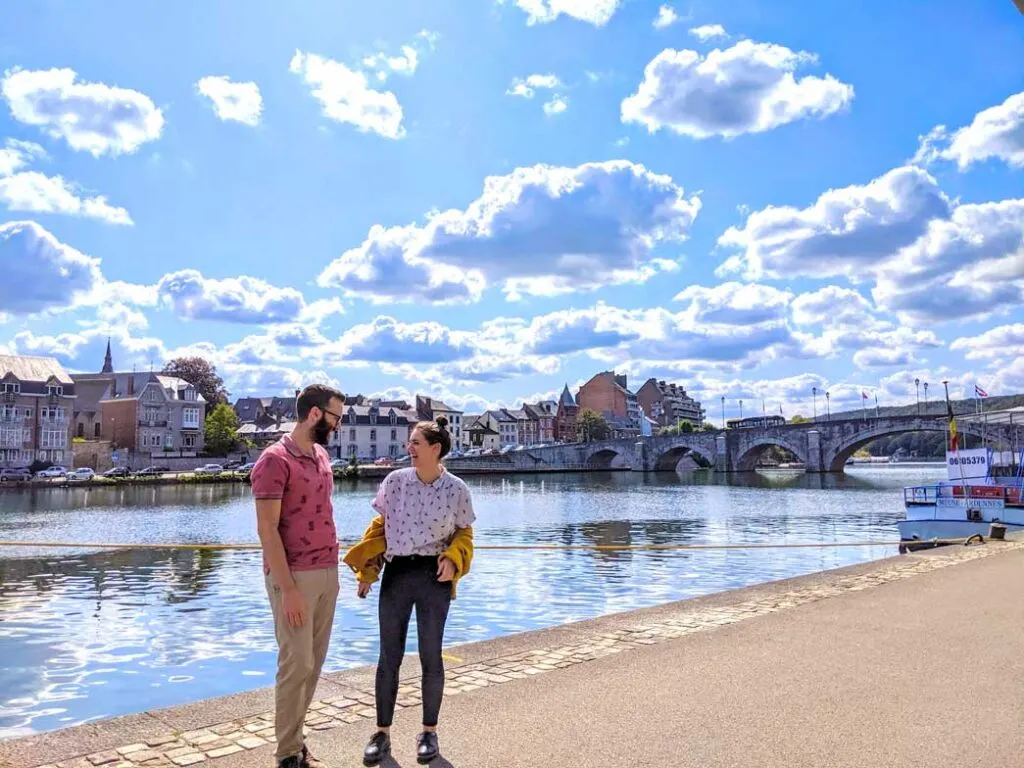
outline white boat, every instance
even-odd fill
[[[934,545],[935,540],[965,540],[976,535],[988,538],[993,523],[1001,523],[1007,531],[1024,531],[1024,477],[1021,473],[1022,455],[1009,452],[993,452],[988,447],[947,453],[947,479],[931,485],[904,488],[905,519],[898,522],[902,551]]]

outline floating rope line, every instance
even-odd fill
[[[845,548],[849,547],[968,544],[973,539],[985,542],[979,534],[967,539],[927,539],[903,541],[895,540],[874,540],[831,542],[791,542],[763,543],[709,544],[683,544],[585,545],[536,544],[508,545],[475,545],[474,550],[525,551],[644,551],[770,549],[805,548]],[[236,551],[260,551],[260,544],[202,543],[113,543],[16,541],[2,540],[0,547],[72,549],[117,549]],[[338,542],[342,549],[359,542],[348,545]]]

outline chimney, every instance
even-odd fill
[[[134,394],[134,380],[135,376],[134,372],[128,377],[127,386],[127,397],[132,397]]]

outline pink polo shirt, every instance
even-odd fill
[[[314,444],[314,456],[304,455],[289,436],[284,436],[281,440],[265,449],[259,457],[251,474],[251,485],[255,499],[281,499],[281,513],[278,527],[290,569],[294,571],[311,570],[338,566],[339,549],[331,499],[334,481],[328,453],[322,446]],[[264,559],[264,571],[269,574],[269,568]]]

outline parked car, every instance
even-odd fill
[[[102,473],[101,477],[112,478],[121,478],[130,477],[132,473],[127,467],[114,467]]]
[[[236,470],[240,468],[245,462],[242,460],[233,460],[222,465],[225,471],[230,470]]]
[[[207,464],[195,469],[194,472],[195,475],[205,475],[214,476],[219,474],[224,471],[224,467],[219,464]]]
[[[0,481],[22,482],[32,480],[32,474],[28,468],[7,468],[0,470]]]
[[[241,465],[237,467],[235,471],[240,474],[244,474],[249,475],[255,466],[255,462],[250,462]]]
[[[349,460],[347,459],[338,458],[331,461],[330,464],[332,470],[342,469],[349,464]]]
[[[67,475],[67,480],[75,482],[90,481],[94,478],[96,473],[93,469],[86,467],[72,470]]]
[[[67,469],[61,466],[53,466],[36,473],[35,478],[62,478],[67,476]]]
[[[155,476],[170,472],[170,468],[166,466],[155,465],[144,468],[137,473],[137,476]]]
[[[388,457],[378,457],[374,462],[375,465],[380,466],[390,466],[393,462],[392,458]]]

